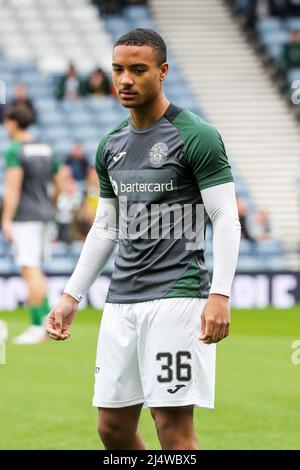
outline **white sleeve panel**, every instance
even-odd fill
[[[118,241],[118,202],[117,198],[99,198],[97,210],[94,222],[88,234],[82,249],[81,254],[75,269],[65,288],[64,292],[72,296],[79,302],[83,297],[104,268]]]
[[[234,183],[230,182],[205,189],[201,191],[203,202],[206,210],[212,222],[213,228],[213,277],[210,292],[224,295],[230,297],[232,283],[237,263],[240,238],[240,224],[239,220],[234,187]]]

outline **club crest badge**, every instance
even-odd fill
[[[159,167],[163,165],[165,163],[167,155],[168,155],[168,148],[166,144],[164,143],[158,142],[160,143],[157,143],[151,148],[149,157],[150,159],[151,164],[155,167]]]

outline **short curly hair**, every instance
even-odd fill
[[[161,65],[167,61],[167,50],[165,42],[161,36],[153,30],[144,28],[138,28],[131,30],[121,36],[114,44],[114,48],[119,45],[123,45],[142,46],[146,45],[151,47],[155,50],[158,60],[158,65]]]

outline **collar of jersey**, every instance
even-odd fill
[[[133,123],[131,117],[129,120],[130,124],[130,128],[134,133],[141,134],[146,133],[151,131],[159,125],[164,118],[164,115],[162,115],[161,118],[156,121],[151,127],[145,128],[136,128]]]

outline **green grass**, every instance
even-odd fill
[[[196,409],[195,414],[196,426],[201,448],[206,449],[300,449],[300,367],[291,363],[292,341],[300,338],[300,309],[279,310],[271,309],[262,310],[240,310],[232,312],[232,329],[230,338],[218,344],[216,399],[216,411]],[[96,426],[97,412],[91,405],[93,389],[93,372],[100,314],[94,310],[89,309],[79,313],[72,329],[73,335],[70,341],[61,343],[51,342],[36,346],[14,346],[7,342],[7,364],[0,367],[0,449],[97,449],[102,448],[95,430]],[[19,333],[27,324],[27,313],[22,308],[16,312],[1,312],[0,317],[8,323],[11,337]],[[160,449],[154,427],[148,410],[143,410],[141,420],[140,431],[150,449]]]

